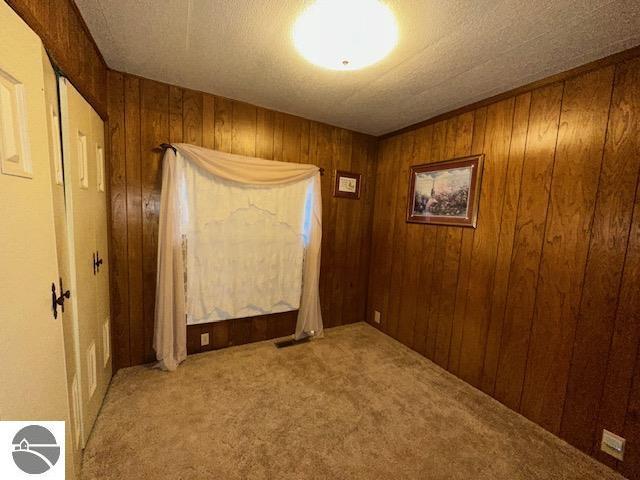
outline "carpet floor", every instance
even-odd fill
[[[372,327],[362,323],[326,330],[325,338],[279,350],[269,341],[190,356],[175,373],[166,373],[144,366],[120,370],[115,376],[85,451],[82,478],[103,480],[146,479],[466,479],[486,480],[543,479],[622,479],[617,474]]]

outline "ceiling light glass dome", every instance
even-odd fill
[[[376,63],[388,55],[396,46],[398,39],[398,30],[394,14],[383,2],[376,0],[317,0],[302,13],[294,25],[293,34],[294,44],[302,56],[315,65],[334,70],[357,70]]]

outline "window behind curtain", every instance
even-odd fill
[[[186,275],[187,323],[194,324],[294,310],[299,307],[306,230],[309,225],[311,179],[289,185],[270,187],[252,187],[225,181],[204,172],[188,161],[182,165],[181,200]]]

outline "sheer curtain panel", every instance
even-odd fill
[[[193,323],[197,323],[294,309],[299,307],[295,338],[301,338],[307,335],[322,335],[322,320],[320,311],[318,287],[320,264],[321,222],[321,194],[319,168],[313,165],[272,161],[221,152],[186,144],[175,144],[164,154],[158,247],[158,266],[156,298],[154,346],[160,369],[174,370],[186,356],[186,332],[187,318]],[[263,267],[268,270],[257,272],[251,286],[240,280],[233,286],[232,265],[224,261],[215,251],[233,246],[229,253],[236,261],[236,268],[249,270]],[[264,244],[262,256],[252,254],[262,240]],[[240,243],[233,241],[238,235],[253,236]],[[250,230],[252,226],[266,235],[262,238]],[[234,229],[250,228],[243,233]]]

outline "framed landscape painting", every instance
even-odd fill
[[[467,157],[411,167],[410,172],[407,217],[407,222],[469,227],[476,227],[478,205],[484,155],[476,155]]]

